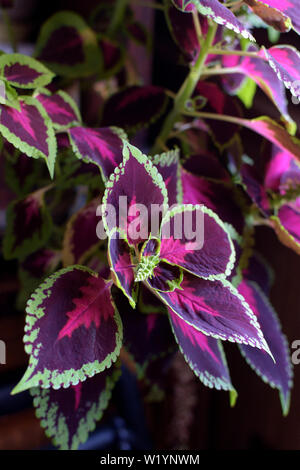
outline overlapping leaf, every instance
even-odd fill
[[[102,59],[96,36],[93,31],[80,16],[71,11],[60,11],[52,16],[46,21],[41,29],[36,45],[35,56],[44,63],[57,74],[73,78],[83,77],[100,71],[102,67]]]
[[[168,293],[158,292],[157,293],[164,303],[177,315],[184,321],[206,335],[221,339],[249,345],[269,352],[268,346],[264,338],[259,325],[255,316],[243,298],[239,295],[237,291],[229,282],[217,280],[211,281],[195,277],[195,276],[185,273],[180,289]]]
[[[4,54],[0,56],[0,75],[12,85],[19,88],[34,88],[43,87],[49,84],[55,75],[38,61],[32,58],[22,54],[15,53],[13,54]]]
[[[27,313],[24,339],[26,352],[30,355],[28,368],[18,385],[14,388],[13,393],[37,386],[56,389],[77,384],[109,367],[117,358],[120,351],[122,339],[122,326],[120,317],[113,304],[110,291],[111,283],[105,281],[87,268],[74,266],[59,271],[48,278],[33,294],[27,305]]]
[[[51,176],[53,176],[56,156],[56,141],[52,124],[45,110],[38,100],[32,97],[27,96],[20,99],[20,110],[15,108],[3,105],[1,106],[0,123],[0,133],[13,145],[28,156],[35,158],[43,158],[46,162]]]
[[[243,345],[241,346],[241,350],[247,361],[263,380],[279,390],[284,415],[287,414],[289,406],[290,392],[292,384],[292,367],[289,355],[289,349],[286,338],[283,336],[278,318],[266,296],[255,283],[244,281],[239,286],[238,290],[244,297],[251,307],[258,319],[265,337],[275,361],[275,363],[266,352]]]
[[[47,188],[35,192],[22,199],[16,200],[11,203],[7,210],[7,223],[3,243],[3,249],[4,255],[7,259],[16,258],[23,258],[27,256],[45,245],[51,234],[52,222],[49,212],[44,202],[44,195]]]
[[[158,119],[165,110],[167,103],[167,96],[163,88],[152,85],[144,86],[139,86],[133,85],[113,95],[106,101],[103,112],[102,121],[102,126],[118,126],[128,131],[136,131],[151,124]]]
[[[191,326],[174,313],[169,308],[169,312],[172,328],[180,349],[191,368],[203,383],[210,388],[215,388],[219,390],[234,390],[231,381],[224,352],[220,341],[205,335]]]
[[[126,139],[126,134],[119,129],[113,127],[99,128],[72,127],[68,132],[72,148],[77,158],[82,159],[86,162],[96,164],[101,172],[103,179],[106,180],[114,170],[116,166],[122,162],[122,155],[123,143],[122,139]]]
[[[150,160],[135,147],[124,141],[123,156],[123,161],[115,170],[106,184],[106,189],[103,201],[103,217],[104,225],[108,235],[116,226],[125,233],[130,244],[137,245],[139,242],[147,240],[152,230],[153,232],[153,221],[154,215],[157,215],[157,225],[156,229],[158,233],[161,216],[161,206],[166,206],[168,202],[167,190],[162,177]],[[108,210],[112,206],[115,211]],[[158,234],[152,232],[154,236]]]
[[[300,21],[299,6],[296,0],[256,0],[257,5],[266,5],[277,10],[282,13],[292,21],[292,25],[296,32],[300,33]]]
[[[101,223],[101,214],[98,214],[97,209],[100,204],[100,198],[95,198],[71,217],[67,224],[64,236],[63,245],[62,258],[64,266],[69,266],[75,264],[83,264],[87,258],[99,245],[101,241],[97,235],[97,225]]]
[[[42,389],[35,387],[30,390],[31,395],[34,397],[33,402],[36,412],[36,416],[41,420],[41,424],[44,428],[47,436],[52,439],[54,444],[61,450],[76,450],[80,444],[86,441],[90,432],[94,430],[96,423],[102,416],[103,412],[108,406],[112,390],[120,374],[118,369],[113,367],[100,373],[91,378],[88,378],[85,382],[81,382],[66,389],[62,388],[58,390],[52,389]]]
[[[224,26],[229,29],[234,31],[238,34],[240,34],[244,37],[255,41],[252,35],[228,8],[217,0],[172,0],[175,6],[182,11],[187,12],[198,11],[202,15],[206,16],[214,21],[219,24]]]
[[[61,90],[56,93],[52,95],[45,92],[36,95],[37,100],[40,102],[45,109],[51,120],[53,125],[57,129],[65,129],[63,128],[79,125],[81,121],[80,113],[75,103],[72,98],[68,94]]]

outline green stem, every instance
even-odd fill
[[[205,69],[203,71],[203,77],[204,75],[206,76],[223,75],[230,74],[241,73],[241,71],[237,68],[239,67],[233,67],[223,68],[219,67],[221,68],[217,68]]]
[[[232,55],[245,57],[249,57],[258,58],[258,52],[242,51],[231,50],[227,50],[216,48],[211,48],[210,51],[211,54],[220,55]]]
[[[5,8],[2,8],[1,13],[2,11],[2,17],[4,22],[6,26],[8,36],[13,52],[16,53],[17,51],[17,43],[12,25],[10,17]]]
[[[221,114],[217,114],[204,112],[184,112],[183,114],[190,117],[194,117],[202,119],[209,119],[223,121],[239,125],[241,124],[241,118]]]
[[[216,33],[217,25],[215,24],[209,27],[206,37],[197,60],[182,85],[174,101],[174,106],[166,118],[161,131],[155,142],[152,152],[154,154],[159,152],[161,148],[163,148],[166,141],[174,125],[177,121],[184,110],[185,103],[192,95],[201,76],[206,59],[208,55]]]
[[[116,3],[111,21],[108,30],[108,34],[109,36],[113,36],[116,32],[121,24],[123,20],[128,1],[129,0],[117,0]]]

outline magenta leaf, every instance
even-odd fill
[[[108,244],[108,253],[109,261],[115,284],[121,289],[128,299],[132,307],[134,308],[137,300],[137,285],[134,278],[134,253],[128,243],[125,236],[116,229],[111,232]]]
[[[102,126],[117,126],[123,128],[127,131],[134,132],[155,122],[162,114],[165,111],[167,103],[167,96],[163,88],[151,85],[147,86],[131,86],[113,95],[106,101],[103,112],[102,121]]]
[[[261,117],[254,119],[249,120],[245,119],[240,119],[240,124],[246,127],[262,136],[267,139],[285,152],[292,157],[300,160],[300,150],[299,139],[296,138],[288,134],[288,133],[284,128],[268,117],[262,115]]]
[[[54,74],[38,61],[32,58],[22,54],[15,53],[13,54],[3,54],[0,58],[0,75],[8,81],[12,85],[19,88],[38,88],[46,86],[52,81]]]
[[[270,6],[281,12],[291,20],[293,27],[298,34],[300,34],[300,24],[299,5],[297,0],[263,0],[256,3]]]
[[[235,199],[235,194],[231,187],[228,187],[221,182],[217,182],[202,178],[194,174],[194,172],[188,172],[183,169],[181,175],[182,175],[183,195],[183,202],[195,205],[200,204],[204,205],[216,213],[222,221],[233,225],[237,232],[241,234],[243,232],[244,224],[244,217]]]
[[[264,338],[259,325],[255,316],[243,298],[231,284],[225,280],[217,280],[211,281],[199,278],[189,274],[185,273],[183,280],[179,289],[166,293],[156,291],[157,294],[170,309],[183,320],[190,325],[205,334],[220,339],[249,345],[269,352],[268,346]]]
[[[75,264],[84,264],[88,256],[92,254],[94,250],[96,250],[101,241],[98,237],[96,229],[98,224],[101,224],[101,214],[97,214],[97,209],[100,204],[100,198],[95,198],[82,208],[70,218],[67,224],[64,236],[63,243],[62,258],[64,266],[69,266]]]
[[[294,204],[286,204],[281,206],[279,210],[277,215],[271,217],[274,229],[280,241],[285,245],[292,249],[298,254],[300,254],[300,209]]]
[[[187,12],[198,11],[202,15],[206,16],[214,21],[219,24],[224,26],[229,29],[234,31],[238,34],[240,34],[244,37],[249,39],[255,41],[255,40],[251,34],[227,7],[221,3],[217,0],[172,0],[175,6],[182,11]]]
[[[266,216],[270,215],[271,211],[271,206],[268,194],[263,184],[262,178],[260,176],[256,168],[249,164],[243,163],[240,170],[241,177],[242,183],[246,191],[253,201],[262,212]]]
[[[20,98],[20,110],[3,105],[1,105],[0,124],[0,132],[10,143],[28,156],[35,158],[42,158],[46,161],[51,177],[53,177],[56,154],[56,141],[53,128],[50,120],[42,105],[33,97],[27,96]]]
[[[201,49],[194,24],[192,15],[184,15],[170,3],[166,8],[165,13],[169,28],[174,40],[184,55],[187,61],[193,63],[195,62]],[[208,28],[208,21],[205,16],[199,15],[199,19],[203,36],[206,36]],[[222,28],[219,27],[214,40],[214,43],[219,43],[222,38]],[[209,63],[216,59],[216,55],[209,54],[205,63]]]
[[[263,49],[260,56],[264,55],[275,72],[280,80],[284,83],[285,87],[289,89],[294,96],[300,98],[300,54],[297,49],[291,46],[285,45],[279,45],[273,47],[269,49]]]
[[[219,114],[223,114],[240,117],[242,116],[240,106],[236,99],[225,94],[216,84],[205,81],[199,81],[197,85],[195,93],[202,97],[207,101],[203,109],[206,112],[215,112]],[[206,124],[214,142],[221,151],[232,143],[235,137],[240,130],[240,123],[222,122],[211,120]]]
[[[52,16],[46,21],[41,29],[36,45],[35,56],[57,74],[73,78],[84,77],[94,73],[100,72],[102,67],[102,59],[99,47],[98,47],[96,35],[93,31],[81,17],[72,11],[60,11]]]
[[[103,200],[102,209],[104,227],[109,237],[110,232],[116,228],[121,229],[126,236],[130,244],[137,245],[139,242],[147,240],[153,227],[153,218],[157,219],[157,231],[158,233],[161,216],[161,212],[166,209],[168,202],[167,190],[162,177],[148,158],[144,155],[135,147],[124,141],[123,156],[123,161],[115,170],[106,184],[106,189]],[[154,236],[158,235],[152,232]],[[110,210],[114,207],[114,211]]]
[[[234,74],[225,75],[223,79],[226,89],[230,92],[237,92],[241,83],[241,74],[246,77],[250,77],[271,99],[282,115],[287,122],[292,122],[288,112],[288,105],[286,97],[284,85],[281,80],[279,80],[275,72],[264,59],[258,56],[257,58],[251,57],[243,57],[232,55],[229,56],[224,56],[222,60],[223,66],[233,69]],[[248,51],[253,52],[257,50],[253,45]]]
[[[292,386],[292,366],[290,360],[289,346],[285,337],[282,333],[280,324],[276,314],[268,299],[261,289],[254,283],[246,281],[239,285],[238,289],[249,304],[258,319],[265,337],[275,361],[264,351],[256,349],[243,345],[241,347],[241,351],[246,360],[264,381],[280,391],[280,397],[284,415],[288,414],[290,395],[290,390]]]
[[[101,78],[103,77],[107,78],[114,75],[119,71],[123,64],[124,60],[124,50],[120,44],[114,42],[110,39],[105,37],[101,37],[99,41],[99,46],[102,53],[103,59],[103,70],[101,73]]]
[[[169,309],[171,325],[177,342],[181,351],[190,367],[203,383],[210,388],[215,388],[219,390],[234,390],[232,385],[224,351],[220,340],[213,338],[202,333],[187,323]]]
[[[49,212],[44,202],[44,198],[45,188],[32,193],[26,197],[12,202],[7,210],[7,223],[3,243],[3,251],[5,258],[9,259],[14,258],[23,258],[42,247],[43,247],[51,235],[52,227],[52,220]]]
[[[163,178],[165,184],[168,192],[168,200],[170,206],[177,203],[179,204],[182,203],[182,189],[180,173],[180,153],[178,147],[176,149],[149,157],[149,158],[156,167]]]
[[[14,388],[13,393],[17,393],[28,388],[39,386],[43,388],[51,387],[55,389],[77,384],[111,366],[116,360],[120,351],[122,340],[122,324],[111,298],[111,282],[107,282],[88,269],[80,266],[73,266],[59,271],[47,278],[33,294],[27,305],[27,313],[24,339],[25,350],[30,356],[28,368],[18,385]]]
[[[106,180],[114,170],[116,166],[122,162],[122,154],[123,144],[122,139],[126,139],[126,134],[120,129],[112,127],[102,128],[96,128],[72,127],[68,132],[72,148],[77,158],[82,159],[86,162],[96,164],[100,170],[103,179]]]
[[[43,92],[36,95],[36,99],[40,102],[45,109],[51,120],[54,127],[59,130],[78,125],[80,125],[81,121],[80,113],[75,103],[72,98],[68,94],[61,90],[58,91],[58,92],[52,95]]]
[[[52,389],[43,389],[35,387],[30,390],[37,417],[39,418],[47,436],[52,439],[54,444],[61,450],[76,450],[80,444],[86,441],[90,432],[94,430],[97,421],[101,419],[103,412],[107,407],[111,396],[112,390],[120,374],[120,370],[113,367],[100,373],[91,378],[88,378],[85,382],[81,382],[66,389],[62,388],[58,390]]]
[[[224,225],[217,215],[204,206],[196,205],[183,205],[177,207],[166,214],[162,221],[160,235],[161,241],[159,258],[169,263],[180,266],[191,273],[206,279],[213,279],[221,277],[227,277],[230,273],[232,269],[235,257],[234,249],[229,235]]]
[[[274,28],[278,31],[283,32],[281,33],[288,32],[291,28],[291,23],[290,19],[276,8],[272,8],[266,5],[271,2],[264,2],[257,0],[244,0],[246,4],[250,7],[254,14],[258,15],[263,21]],[[273,2],[279,4],[278,0],[277,2]],[[279,3],[284,3],[283,1]]]

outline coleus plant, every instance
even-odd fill
[[[255,40],[258,25],[274,33],[300,32],[300,21],[296,1],[267,1],[169,0],[148,6],[164,16],[187,76],[177,94],[158,85],[142,85],[123,44],[135,42],[149,51],[150,34],[138,20],[128,0],[102,1],[86,20],[73,12],[60,12],[48,19],[41,29],[33,58],[17,53],[0,55],[0,73],[2,84],[0,125],[7,197],[10,201],[2,244],[4,258],[18,260],[20,285],[17,308],[26,310],[24,343],[29,359],[28,369],[12,393],[30,390],[41,425],[59,448],[74,449],[84,442],[107,407],[123,361],[133,363],[138,378],[145,380],[152,393],[163,390],[163,372],[179,350],[203,385],[230,392],[232,406],[237,398],[236,386],[232,384],[224,350],[225,341],[236,342],[246,360],[263,380],[279,390],[283,413],[288,413],[292,380],[292,369],[287,341],[269,299],[273,278],[270,267],[255,249],[255,227],[260,224],[271,226],[282,242],[300,254],[300,150],[296,124],[289,114],[286,89],[299,99],[300,59],[298,51],[290,45],[257,46]],[[251,109],[258,86],[274,106],[271,116],[254,116]],[[82,113],[66,89],[81,85]],[[139,131],[151,126],[151,139]],[[120,207],[120,199],[126,199],[126,210]]]

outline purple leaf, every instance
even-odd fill
[[[0,132],[10,143],[28,156],[35,158],[42,158],[46,161],[51,177],[53,177],[56,154],[56,141],[53,128],[50,119],[42,106],[37,100],[32,97],[27,96],[20,99],[20,111],[12,107],[1,105],[0,126]]]
[[[107,78],[111,76],[116,74],[122,66],[124,59],[124,51],[119,43],[116,43],[105,37],[101,37],[99,41],[99,46],[102,52],[103,60],[103,70],[101,73],[101,78],[103,77]]]
[[[68,222],[66,228],[63,241],[62,259],[64,266],[69,266],[75,264],[84,264],[87,258],[99,245],[101,241],[98,237],[96,231],[98,223],[101,223],[101,219],[97,212],[97,208],[101,202],[99,198],[95,198],[71,217]]]
[[[13,54],[3,54],[0,58],[0,75],[10,82],[8,84],[21,88],[38,88],[43,87],[49,84],[55,75],[38,61],[25,55],[15,53]]]
[[[244,0],[246,4],[250,7],[254,14],[258,15],[263,21],[274,28],[282,33],[287,32],[291,29],[291,23],[290,19],[276,8],[269,8],[271,7],[266,5],[273,2],[262,2],[258,0]],[[273,3],[279,4],[278,1]],[[279,3],[284,3],[283,1]]]
[[[232,269],[235,257],[234,249],[229,235],[225,227],[219,217],[209,209],[204,206],[181,205],[167,213],[163,219],[161,227],[161,242],[159,255],[161,259],[169,263],[180,266],[189,272],[207,279],[211,279],[221,277],[227,277],[230,273]]]
[[[288,134],[288,132],[281,126],[271,119],[266,116],[261,116],[261,117],[254,119],[249,120],[245,119],[239,119],[240,124],[244,126],[257,133],[263,137],[267,139],[278,147],[283,150],[292,157],[300,160],[300,150],[299,139],[296,138]]]
[[[300,254],[300,209],[295,205],[290,204],[286,204],[281,206],[276,216],[272,216],[271,219],[276,233],[280,241],[285,245],[292,249],[298,254]]]
[[[106,101],[103,112],[102,121],[102,126],[117,126],[123,128],[127,131],[135,132],[141,128],[149,125],[157,120],[166,109],[167,101],[167,96],[163,88],[151,85],[147,86],[131,86],[115,94]]]
[[[171,205],[178,203],[178,204],[182,203],[182,189],[180,173],[180,164],[179,160],[180,154],[178,147],[176,149],[149,157],[149,158],[156,167],[163,178],[165,184],[168,192],[168,199],[170,207]]]
[[[36,95],[36,99],[40,102],[46,111],[50,118],[54,127],[59,130],[63,128],[75,126],[80,124],[81,118],[79,111],[75,103],[69,95],[61,90],[51,96],[45,93],[40,93]]]
[[[255,167],[251,166],[253,165],[243,163],[240,170],[241,178],[246,191],[255,204],[257,205],[264,215],[268,216],[271,212],[271,206],[267,192],[263,185],[263,181],[262,181]]]
[[[134,308],[137,300],[137,285],[134,278],[134,254],[125,237],[117,229],[111,233],[108,244],[108,252],[109,262],[114,280],[114,283],[121,289],[128,299],[132,307]]]
[[[169,308],[184,321],[203,333],[212,337],[239,343],[247,344],[269,352],[268,346],[264,338],[255,316],[243,298],[231,284],[225,280],[217,280],[211,281],[195,277],[195,276],[185,273],[180,289],[177,289],[172,292],[165,293],[156,291],[156,293]]]
[[[172,0],[175,6],[182,11],[187,12],[198,11],[202,15],[206,16],[214,21],[219,24],[224,26],[229,29],[234,31],[238,34],[240,34],[244,37],[249,39],[255,41],[255,40],[249,31],[247,31],[243,25],[228,8],[217,0]]]
[[[248,346],[242,345],[241,350],[246,360],[262,379],[273,387],[279,388],[283,412],[286,416],[289,406],[290,394],[290,390],[292,386],[292,367],[289,356],[290,356],[288,343],[281,331],[281,327],[276,314],[268,299],[255,283],[244,281],[239,287],[239,291],[244,297],[257,317],[271,352],[275,360],[275,363],[268,354],[264,351],[252,348]]]
[[[220,340],[207,336],[194,328],[183,320],[169,309],[169,312],[172,328],[180,349],[190,367],[203,383],[205,385],[211,388],[226,390],[234,390],[231,381],[224,352]]]
[[[235,199],[235,194],[232,188],[219,183],[201,178],[192,173],[188,172],[183,169],[182,171],[183,201],[194,205],[199,204],[203,204],[217,214],[223,222],[231,224],[240,234],[243,232],[244,224],[244,217]]]
[[[201,48],[195,27],[192,15],[186,15],[181,12],[171,4],[166,7],[165,12],[170,31],[175,41],[183,53],[188,62],[194,63],[198,56]],[[199,14],[199,20],[201,27],[202,35],[205,37],[207,33],[209,24],[207,18]],[[214,43],[219,43],[222,38],[222,27],[219,27],[215,36]],[[206,60],[206,63],[210,63],[216,59],[216,55],[209,54]]]
[[[71,11],[62,11],[55,14],[46,21],[42,27],[36,45],[35,56],[40,60],[48,65],[48,67],[56,73],[71,78],[85,77],[93,73],[100,72],[102,65],[102,60],[95,33],[80,16]]]
[[[173,266],[162,261],[153,269],[153,275],[146,279],[148,283],[152,289],[157,290],[164,292],[169,292],[173,291],[177,288],[179,288],[183,278],[183,273],[179,266]],[[139,271],[140,265],[139,265],[137,273],[136,280],[138,280]]]
[[[60,252],[48,248],[44,248],[35,252],[30,255],[22,262],[21,267],[26,272],[28,276],[39,280],[44,278],[46,274],[48,274],[56,268],[60,260]]]
[[[243,273],[244,277],[249,281],[255,282],[258,286],[264,293],[265,295],[269,295],[274,279],[274,275],[273,271],[271,267],[268,263],[258,252],[254,252],[250,258],[248,262],[248,266]]]
[[[128,353],[132,356],[137,368],[137,372],[139,379],[143,376],[146,366],[155,359],[175,350],[176,346],[170,327],[167,313],[161,314],[162,313],[151,312],[151,305],[148,314],[141,313],[140,309],[134,310],[129,307],[123,295],[118,290],[114,295],[114,297],[117,307],[120,312],[124,327],[124,345]]]
[[[265,56],[271,66],[279,78],[295,97],[300,97],[300,53],[294,47],[286,45],[279,45],[273,47],[269,49],[262,49],[261,56]]]
[[[90,432],[94,430],[96,423],[102,416],[103,412],[108,405],[111,395],[112,390],[120,374],[119,370],[113,367],[100,373],[95,376],[66,389],[62,388],[58,390],[50,389],[42,389],[35,387],[29,391],[33,397],[33,403],[36,410],[36,416],[41,420],[41,424],[45,431],[47,437],[52,438],[55,446],[62,450],[76,450],[80,444],[86,441]]]
[[[281,12],[291,20],[292,24],[293,27],[298,34],[300,34],[300,24],[299,5],[297,1],[298,0],[263,0],[262,2],[258,2],[256,3],[261,3],[264,5],[268,5],[273,8],[274,8]]]
[[[114,170],[116,166],[122,162],[122,154],[123,144],[122,139],[126,139],[126,135],[120,129],[114,128],[96,128],[72,127],[68,132],[72,148],[77,158],[82,159],[86,162],[96,164],[101,172],[103,179],[106,180]]]
[[[56,389],[75,385],[111,366],[112,362],[116,361],[120,351],[122,339],[122,324],[111,298],[111,283],[105,281],[87,268],[76,266],[60,270],[48,278],[33,294],[27,305],[27,313],[24,339],[25,350],[30,356],[28,367],[23,377],[12,393],[16,393],[37,386]]]
[[[214,83],[203,81],[199,81],[196,88],[196,93],[206,99],[207,103],[202,109],[206,112],[215,112],[219,114],[224,114],[234,116],[241,117],[241,109],[236,99],[227,95]],[[206,123],[215,144],[221,151],[233,142],[233,140],[240,130],[240,124],[210,120],[209,123]]]
[[[136,245],[140,242],[149,239],[150,232],[155,236],[153,232],[153,218],[157,218],[157,232],[159,229],[159,225],[161,218],[161,205],[165,209],[168,203],[167,190],[165,185],[161,176],[148,158],[144,155],[135,147],[124,141],[123,156],[123,161],[115,170],[106,184],[106,189],[103,201],[103,220],[105,229],[108,235],[116,227],[122,230],[126,236],[130,244]],[[114,213],[109,209],[114,207]]]
[[[23,258],[45,245],[51,235],[52,227],[52,220],[44,201],[45,188],[37,191],[29,195],[25,198],[12,202],[7,211],[7,223],[3,243],[3,251],[5,258],[9,259],[14,258]]]
[[[250,78],[265,92],[267,96],[271,98],[273,102],[287,122],[292,122],[288,112],[288,105],[286,97],[284,85],[277,77],[275,72],[264,59],[258,56],[257,58],[249,57],[243,57],[233,55],[229,56],[224,56],[222,60],[222,66],[232,68],[234,73],[227,76],[224,76],[223,81],[227,90],[235,93],[241,84],[240,74]],[[248,51],[253,52],[257,50],[253,45]]]

